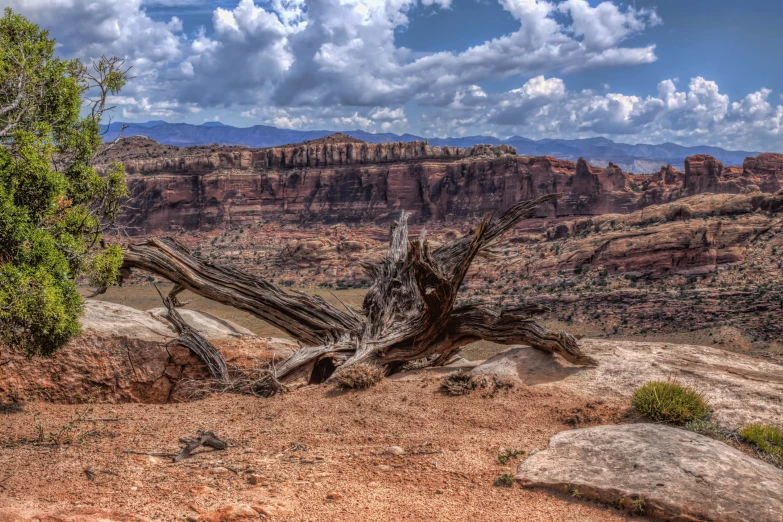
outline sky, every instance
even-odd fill
[[[242,127],[262,124],[285,128],[410,133],[428,137],[481,135],[571,139],[601,136],[628,143],[675,143],[783,153],[783,2],[775,0],[82,0],[0,0],[0,6],[8,6],[49,30],[60,56],[90,59],[104,54],[125,57],[135,77],[114,102],[114,120],[136,122],[159,120],[199,124],[211,120]]]

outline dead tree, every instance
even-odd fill
[[[389,374],[398,371],[406,362],[424,360],[433,367],[446,364],[467,344],[480,340],[509,345],[522,344],[557,354],[576,364],[593,365],[595,361],[582,353],[574,337],[567,333],[549,331],[534,320],[532,316],[549,310],[542,306],[527,303],[506,305],[486,302],[456,306],[457,294],[472,262],[505,233],[521,220],[532,217],[537,207],[561,195],[552,194],[517,204],[496,220],[486,215],[475,230],[467,235],[431,250],[423,231],[417,239],[408,239],[407,212],[391,228],[387,257],[378,262],[363,264],[373,282],[365,297],[361,314],[347,307],[345,312],[319,297],[298,292],[290,293],[263,279],[194,255],[173,238],[154,239],[125,248],[124,269],[144,269],[176,283],[169,296],[176,304],[176,294],[186,289],[205,297],[246,311],[285,331],[303,346],[275,368],[276,377],[282,384],[317,383],[354,364],[365,362],[380,366]]]

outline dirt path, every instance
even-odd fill
[[[268,513],[276,520],[383,521],[387,520],[566,521],[612,521],[629,519],[629,515],[575,498],[513,488],[492,487],[493,479],[504,473],[515,473],[516,459],[503,466],[496,459],[501,449],[542,449],[552,434],[571,428],[575,412],[589,424],[621,422],[626,404],[589,404],[583,399],[519,387],[491,398],[481,396],[447,397],[438,392],[441,376],[430,374],[414,380],[387,380],[368,392],[337,393],[325,386],[315,386],[270,399],[218,395],[196,403],[161,405],[95,405],[90,417],[120,419],[96,424],[95,433],[82,437],[95,423],[79,422],[73,432],[80,441],[59,446],[32,443],[37,417],[47,437],[85,407],[28,403],[21,412],[0,414],[0,521],[23,520],[37,516],[45,520],[101,520],[95,513],[105,509],[103,520],[137,520],[133,515],[161,521],[209,519],[209,512],[231,505],[246,505]],[[128,450],[169,453],[179,450],[178,438],[192,435],[205,428],[230,441],[228,451],[203,453],[173,465],[168,458],[124,453]],[[406,453],[398,457],[384,451],[390,446],[400,446]],[[250,484],[249,475],[257,475],[258,485]],[[61,518],[40,517],[44,512]]]

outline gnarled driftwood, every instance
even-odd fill
[[[487,214],[472,233],[431,250],[423,232],[417,239],[408,239],[407,212],[391,228],[389,250],[381,261],[363,265],[373,282],[364,299],[362,315],[337,308],[321,298],[297,292],[290,293],[263,279],[194,255],[174,239],[154,239],[125,248],[124,269],[144,269],[175,282],[174,295],[183,289],[246,311],[284,330],[304,346],[276,367],[276,377],[281,383],[316,382],[359,362],[367,362],[383,367],[388,374],[397,371],[407,362],[423,360],[432,365],[442,365],[454,359],[463,345],[482,339],[503,344],[524,344],[559,355],[576,364],[594,364],[593,360],[581,352],[574,337],[564,332],[551,332],[533,320],[533,316],[548,309],[537,305],[484,303],[455,306],[458,292],[472,262],[516,223],[533,215],[537,207],[561,195],[552,194],[517,204],[496,220]]]

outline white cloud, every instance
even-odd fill
[[[458,122],[452,126],[467,129],[485,127],[487,123],[500,135],[520,134],[532,138],[554,137],[577,138],[604,135],[625,141],[655,143],[670,141],[686,144],[712,144],[732,148],[778,150],[783,127],[783,106],[775,106],[769,101],[771,90],[763,88],[731,103],[727,94],[721,93],[718,84],[700,77],[693,78],[685,91],[677,91],[675,79],[662,81],[657,85],[657,96],[639,97],[610,92],[601,94],[591,91],[572,92],[567,90],[561,79],[540,76],[532,79],[519,88],[478,99],[470,107],[462,103],[463,95],[457,93],[453,103],[425,122],[428,131],[442,134],[451,116],[457,116]]]
[[[143,6],[209,5],[203,0],[0,0],[0,6],[10,6],[53,32],[62,55],[92,58],[109,53],[127,58],[137,77],[115,101],[123,118],[185,118],[200,111],[221,116],[224,121],[240,114],[250,123],[263,123],[289,128],[358,128],[378,132],[410,132],[434,136],[475,134],[522,135],[533,137],[587,137],[601,134],[627,141],[700,143],[705,142],[736,148],[780,148],[783,109],[770,89],[763,88],[733,101],[714,82],[697,76],[682,88],[676,78],[661,81],[649,96],[628,95],[599,84],[596,91],[570,91],[559,75],[590,68],[633,66],[656,61],[654,43],[631,45],[627,41],[662,22],[653,10],[621,6],[620,1],[554,0],[497,0],[518,23],[520,29],[463,50],[446,49],[431,53],[416,53],[395,44],[395,32],[405,28],[411,11],[423,5],[442,9],[453,8],[450,0],[236,0],[234,7],[213,9],[210,28],[186,36],[178,19],[153,20]],[[512,77],[530,78],[504,93],[489,92],[485,82]]]
[[[63,55],[96,58],[104,54],[125,57],[138,64],[159,65],[176,60],[180,55],[182,23],[175,17],[166,23],[151,20],[141,8],[142,0],[0,0],[0,6],[7,6],[29,17],[35,22],[50,29],[60,46],[59,50]]]
[[[568,0],[558,5],[558,10],[571,16],[573,23],[569,31],[581,39],[586,48],[603,50],[613,47],[631,35],[642,31],[648,26],[658,25],[662,22],[655,12],[648,9],[637,10],[633,8],[622,10],[616,5],[608,1],[600,3],[593,9],[586,0]]]
[[[584,0],[569,0],[558,5],[548,0],[500,0],[502,6],[518,20],[520,29],[459,52],[449,50],[417,56],[395,44],[395,32],[408,24],[408,13],[419,5],[451,8],[451,0],[273,0],[268,3],[238,0],[234,8],[215,8],[212,18],[212,33],[202,31],[190,37],[182,34],[182,23],[175,18],[166,23],[152,20],[143,9],[143,4],[177,5],[198,4],[195,0],[0,0],[54,31],[64,54],[92,57],[107,53],[130,57],[145,76],[143,84],[146,94],[209,107],[250,106],[263,103],[286,107],[346,106],[359,113],[361,107],[402,106],[414,99],[423,104],[443,104],[475,83],[515,75],[654,62],[654,46],[622,47],[621,41],[659,21],[653,12],[619,7],[607,1],[592,9]],[[563,22],[560,13],[569,13],[572,22]]]

